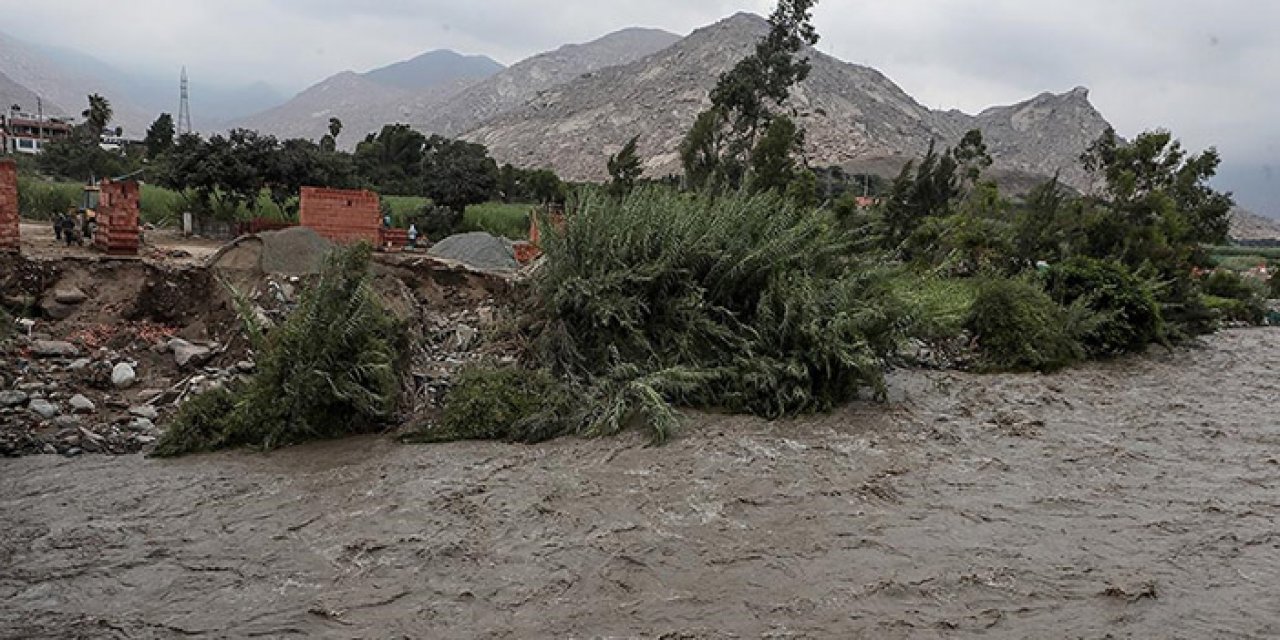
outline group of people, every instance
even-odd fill
[[[407,232],[408,248],[416,248],[419,235],[419,233],[414,223],[410,223]],[[388,213],[384,213],[383,218],[383,227],[387,229],[391,228],[393,224],[392,214]]]
[[[65,242],[67,246],[82,245],[87,241],[92,242],[97,226],[95,213],[91,210],[85,211],[79,211],[74,207],[70,207],[66,213],[59,213],[54,217],[53,224],[56,242]]]

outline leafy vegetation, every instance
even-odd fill
[[[1166,331],[1155,293],[1156,285],[1135,275],[1120,263],[1078,256],[1053,267],[1048,273],[1048,291],[1058,303],[1068,306],[1079,302],[1100,315],[1093,328],[1080,337],[1086,349],[1091,356],[1108,356],[1143,350],[1151,343],[1166,341]]]
[[[477,439],[514,441],[534,443],[550,439],[572,432],[581,405],[565,385],[550,372],[540,369],[529,370],[514,366],[493,366],[475,365],[464,370],[455,381],[455,389],[447,396],[442,423],[437,427],[412,436],[407,440],[417,442],[434,442]]]
[[[1082,299],[1067,307],[1057,304],[1033,278],[988,278],[979,283],[977,296],[964,324],[976,337],[981,347],[986,368],[1000,371],[1053,371],[1083,360],[1086,354],[1082,339],[1097,328],[1098,320]]]
[[[536,281],[535,361],[587,391],[593,406],[576,431],[596,435],[615,432],[636,419],[648,425],[657,440],[666,436],[675,421],[669,403],[775,417],[827,410],[866,391],[882,394],[881,358],[893,349],[898,312],[881,269],[855,256],[852,237],[828,212],[799,208],[779,195],[703,197],[650,186],[619,200],[586,191],[562,232],[550,230],[544,247],[550,259]]]
[[[303,292],[298,307],[281,326],[267,335],[264,349],[257,362],[257,373],[246,383],[232,390],[219,390],[185,404],[157,447],[157,455],[168,456],[242,446],[268,449],[311,440],[375,431],[391,418],[398,401],[403,354],[406,350],[404,330],[383,307],[370,286],[369,262],[372,250],[364,244],[331,253],[315,284]]]

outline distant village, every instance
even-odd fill
[[[50,142],[69,137],[77,123],[73,117],[46,115],[38,111],[34,113],[28,112],[20,105],[16,104],[0,113],[0,153],[36,155],[42,151],[44,146]],[[118,127],[113,129],[106,129],[100,133],[100,145],[104,150],[117,151],[131,144],[140,144],[140,140],[125,139],[123,130]]]

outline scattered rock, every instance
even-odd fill
[[[113,386],[118,389],[126,389],[132,386],[137,379],[137,375],[133,367],[127,363],[119,363],[112,369],[111,380]]]
[[[170,348],[173,353],[175,362],[179,367],[194,366],[200,366],[210,358],[212,351],[207,347],[192,344],[184,340],[176,339],[170,342]]]
[[[236,370],[242,373],[252,373],[256,368],[256,363],[249,361],[240,361],[235,366]]]
[[[66,305],[78,305],[84,302],[88,299],[88,295],[76,287],[63,288],[55,289],[54,294],[54,300],[58,303]]]
[[[51,300],[45,302],[41,308],[45,317],[56,320],[64,320],[73,315],[77,308],[75,305],[70,305],[62,304]]]
[[[43,340],[36,340],[31,343],[31,350],[32,354],[38,357],[73,357],[78,355],[79,351],[76,346],[71,343],[63,341]]]
[[[129,414],[133,416],[153,421],[158,418],[158,411],[153,407],[145,405],[138,406],[129,407]]]
[[[129,423],[127,427],[131,431],[147,433],[156,431],[154,423],[149,419],[141,417],[137,417]]]
[[[462,323],[455,327],[453,332],[446,344],[446,348],[452,351],[464,351],[468,350],[477,338],[479,334],[478,330]]]
[[[76,394],[68,401],[74,413],[83,414],[92,413],[96,411],[96,405],[86,397],[80,394]]]
[[[36,399],[29,403],[28,408],[31,412],[46,420],[51,419],[58,415],[61,410],[57,405],[49,401],[42,399]]]
[[[9,391],[0,391],[0,408],[15,407],[25,405],[29,399],[28,393],[22,391],[13,390]]]
[[[78,371],[87,368],[92,362],[92,360],[88,358],[82,358],[75,360],[67,366],[67,369],[71,371]]]

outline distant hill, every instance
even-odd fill
[[[128,134],[140,137],[156,116],[132,101],[127,91],[99,77],[66,67],[51,58],[37,47],[0,32],[0,70],[12,83],[22,87],[29,93],[40,97],[44,112],[49,115],[79,116],[87,107],[87,96],[93,92],[102,95],[110,101],[115,115],[113,125],[122,126]],[[25,111],[36,112],[37,106],[29,96],[24,102],[17,102]],[[6,108],[15,102],[8,102]]]
[[[449,136],[455,136],[471,129],[488,119],[522,107],[541,92],[574,80],[585,74],[634,61],[663,49],[680,40],[680,36],[662,30],[632,28],[619,31],[587,43],[568,45],[527,59],[468,88],[444,102],[429,118],[413,123],[419,129]]]
[[[1230,235],[1233,240],[1242,241],[1275,240],[1280,242],[1280,222],[1275,219],[1259,215],[1243,208],[1238,207],[1232,211],[1232,218]]]
[[[411,91],[430,89],[459,81],[473,80],[490,76],[503,70],[504,66],[488,57],[475,55],[465,56],[449,50],[435,50],[420,55],[409,60],[399,62],[364,73],[364,78],[379,84]]]
[[[484,56],[464,56],[451,51],[434,51],[362,74],[348,71],[334,75],[300,93],[285,103],[263,112],[231,121],[229,126],[250,128],[282,138],[303,138],[316,140],[326,134],[330,117],[338,117],[345,126],[338,143],[344,148],[351,149],[369,133],[379,131],[385,124],[414,122],[428,118],[443,100],[503,69],[501,65]]]
[[[640,152],[649,176],[679,173],[678,145],[698,113],[710,104],[707,95],[719,76],[750,52],[769,26],[762,17],[743,13],[697,31],[669,47],[631,63],[604,69],[544,91],[520,108],[494,117],[465,133],[463,137],[487,145],[496,159],[522,166],[549,166],[571,179],[599,179],[604,176],[606,159],[634,135],[640,135]],[[1064,182],[1082,189],[1087,181],[1077,168],[1080,152],[1106,128],[1107,123],[1088,101],[1088,92],[1080,88],[1060,95],[1044,94],[1018,105],[990,109],[975,117],[958,112],[937,112],[924,107],[878,71],[809,50],[813,68],[810,77],[793,91],[791,102],[807,132],[806,153],[813,164],[901,166],[899,160],[921,154],[932,140],[951,145],[970,128],[981,128],[987,136],[999,169],[1013,173],[1049,175],[1062,170]]]

